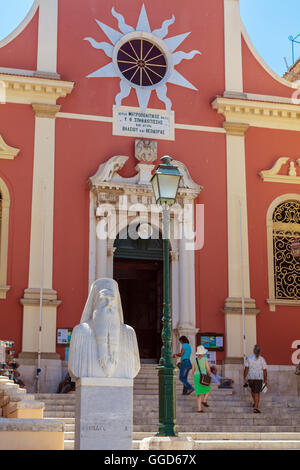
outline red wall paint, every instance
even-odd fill
[[[11,287],[7,294],[6,300],[0,300],[0,340],[12,340],[16,342],[16,352],[21,351],[22,327],[22,307],[19,301],[24,295],[24,290],[28,285],[29,256],[30,248],[30,235],[32,188],[34,137],[34,114],[32,108],[28,106],[12,104],[0,105],[0,123],[1,135],[7,144],[21,150],[15,160],[6,160],[0,159],[0,176],[9,188],[11,200],[9,234],[8,267],[8,283]]]
[[[278,158],[282,156],[289,157],[294,160],[300,157],[298,132],[250,128],[246,135],[247,196],[248,204],[249,244],[251,294],[261,312],[257,317],[257,338],[263,349],[263,354],[269,364],[291,364],[291,344],[296,339],[300,339],[300,322],[299,307],[276,306],[276,312],[270,312],[269,307],[265,300],[269,298],[268,285],[267,242],[266,219],[267,211],[272,201],[281,195],[294,193],[299,194],[299,185],[264,182],[258,174],[261,170],[270,169]],[[287,174],[288,166],[284,166]]]
[[[152,30],[160,27],[163,21],[175,15],[175,23],[169,27],[168,37],[188,32],[192,32],[177,49],[188,52],[197,48],[203,55],[197,55],[191,60],[184,60],[175,68],[188,80],[198,88],[199,92],[168,84],[168,96],[172,100],[177,122],[187,124],[200,124],[219,126],[223,119],[214,112],[209,104],[216,95],[223,92],[225,80],[224,67],[224,26],[222,1],[216,9],[216,1],[202,0],[201,4],[196,0],[190,0],[188,8],[182,8],[182,2],[178,0],[152,0],[127,2],[126,7],[123,0],[102,0],[100,5],[99,0],[86,0],[74,6],[74,0],[65,0],[59,4],[59,30],[58,71],[65,80],[75,80],[76,84],[74,92],[66,99],[61,101],[63,111],[108,116],[112,116],[112,106],[120,89],[118,78],[85,78],[89,74],[112,61],[102,50],[96,50],[83,38],[92,37],[97,41],[110,42],[94,20],[96,19],[118,30],[118,22],[111,14],[112,6],[123,15],[127,24],[136,27],[141,7],[144,2]],[[123,100],[123,105],[134,106],[139,105],[133,89],[128,98]],[[152,92],[149,107],[164,109],[164,105]]]
[[[279,96],[291,98],[295,90],[287,86],[285,86],[272,77],[256,59],[248,47],[243,37],[242,39],[242,56],[243,70],[244,92],[248,93],[261,94],[273,96]]]
[[[38,31],[38,11],[33,18],[23,31],[12,41],[0,49],[0,67],[15,68],[27,70],[36,70],[37,66],[37,53]]]

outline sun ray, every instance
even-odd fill
[[[181,86],[187,88],[195,90],[197,90],[197,88],[193,85],[181,75],[178,71],[174,70],[172,75],[171,76],[168,80],[168,83],[170,83]]]
[[[167,87],[165,83],[164,85],[163,85],[156,89],[156,93],[159,100],[165,103],[165,106],[167,111],[171,111],[172,102],[171,101],[167,96]]]
[[[134,28],[126,24],[123,16],[115,11],[114,7],[112,7],[112,14],[118,21],[118,26],[120,30],[123,34],[127,34],[134,31]]]
[[[112,28],[97,20],[96,21],[97,23],[104,33],[106,35],[113,45],[114,45],[121,39],[122,35],[120,32]]]
[[[140,14],[137,26],[136,27],[136,31],[142,31],[151,33],[149,22],[144,4],[143,5]]]
[[[196,50],[190,51],[192,52],[187,53],[180,51],[177,52],[173,54],[173,64],[176,65],[177,65],[184,59],[190,60],[191,59],[197,54],[200,54],[201,56],[201,52]]]
[[[106,42],[98,42],[93,39],[94,38],[87,37],[83,39],[87,41],[92,45],[93,48],[98,49],[102,49],[108,57],[112,58],[113,57],[113,53],[114,47],[110,44]]]
[[[115,100],[116,106],[117,108],[121,106],[122,102],[122,99],[127,97],[130,94],[131,88],[125,81],[126,80],[121,80],[120,83],[120,93],[118,93]]]
[[[87,76],[87,78],[100,77],[118,77],[118,74],[117,74],[113,63],[111,61],[110,63],[102,67],[96,71]]]
[[[165,39],[164,41],[170,50],[172,52],[176,50],[179,46],[185,39],[190,33],[190,32],[182,34],[169,38]]]
[[[160,29],[155,30],[151,33],[162,39],[168,34],[168,30],[169,26],[173,24],[175,20],[175,16],[173,15],[172,14],[172,18],[164,21]]]
[[[143,89],[136,89],[136,92],[140,108],[142,112],[145,112],[148,106],[149,101],[151,93],[151,90]]]

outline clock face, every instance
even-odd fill
[[[119,49],[117,55],[117,63],[120,71],[124,78],[130,82],[133,86],[152,87],[160,83],[164,78],[167,72],[167,61],[165,55],[157,45],[149,40],[146,40],[142,38],[137,38],[125,42]]]

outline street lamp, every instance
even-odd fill
[[[161,357],[158,368],[159,386],[159,427],[157,436],[177,436],[176,415],[176,379],[172,353],[172,330],[171,321],[170,296],[169,254],[170,207],[175,203],[179,186],[180,180],[182,176],[176,167],[172,166],[172,158],[168,156],[161,157],[162,162],[157,169],[151,180],[152,185],[155,197],[156,203],[162,206],[163,226],[163,255],[164,277],[164,289],[163,314],[162,321],[163,325],[162,332],[162,340],[163,344],[161,352]]]

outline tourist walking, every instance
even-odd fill
[[[192,365],[190,359],[191,354],[192,350],[187,337],[182,335],[179,339],[182,346],[180,353],[172,355],[174,358],[177,357],[181,358],[180,365],[180,370],[179,379],[183,384],[183,388],[182,395],[189,395],[195,390],[192,386],[188,381],[188,375],[191,369],[192,369]]]
[[[202,396],[203,398],[203,406],[208,407],[207,401],[209,394],[211,390],[210,384],[211,380],[211,371],[209,363],[205,356],[208,351],[202,345],[197,347],[196,358],[193,363],[192,370],[194,377],[195,391],[197,398],[197,413],[203,413],[202,404]]]
[[[253,401],[253,413],[261,413],[259,406],[260,394],[264,385],[267,386],[267,365],[265,359],[260,355],[261,349],[259,345],[255,345],[253,350],[253,354],[248,357],[245,362],[244,377],[245,385],[248,378],[248,384],[251,390]]]

